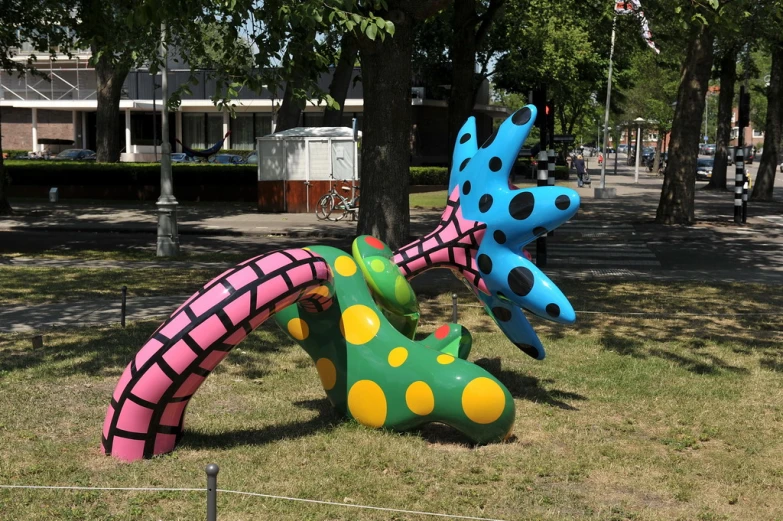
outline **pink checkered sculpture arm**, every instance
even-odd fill
[[[486,224],[464,218],[459,201],[459,187],[451,192],[446,208],[439,224],[433,232],[403,247],[396,251],[393,259],[408,280],[426,270],[439,267],[449,268],[465,277],[467,281],[481,292],[488,293],[486,286],[480,275],[476,261],[476,255],[486,230]]]
[[[215,278],[185,302],[152,336],[127,366],[116,387],[103,425],[102,446],[104,452],[126,461],[171,452],[182,436],[185,410],[190,399],[213,369],[253,330],[277,312],[298,301],[313,310],[327,309],[332,303],[332,273],[326,261],[308,250],[290,249],[266,254],[249,260]],[[321,286],[326,286],[329,291],[314,291]]]

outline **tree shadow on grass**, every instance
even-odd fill
[[[226,449],[239,446],[256,445],[262,445],[285,439],[294,439],[307,436],[330,429],[346,420],[331,404],[327,398],[311,400],[305,400],[293,403],[297,406],[317,411],[318,415],[309,420],[282,424],[277,424],[255,429],[241,429],[232,431],[216,433],[203,432],[196,430],[186,430],[180,447],[187,447],[195,449]]]
[[[118,376],[163,321],[155,320],[130,324],[124,329],[116,326],[57,330],[44,335],[44,348],[16,349],[7,347],[12,341],[3,342],[6,347],[0,350],[0,373],[33,370],[40,371],[42,377],[58,378],[76,375],[97,376]],[[252,333],[230,353],[228,357],[216,370],[221,371],[223,366],[230,364],[233,372],[239,376],[250,379],[260,378],[268,374],[269,357],[287,349],[293,348],[291,340],[270,320]]]
[[[574,393],[553,389],[547,389],[541,384],[550,384],[555,382],[551,379],[543,380],[533,377],[520,374],[516,372],[502,369],[502,363],[500,358],[484,358],[475,361],[475,364],[485,369],[505,385],[513,397],[527,400],[537,403],[541,403],[564,410],[574,411],[579,409],[563,400],[580,401],[586,401],[587,397]]]

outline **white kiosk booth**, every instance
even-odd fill
[[[355,186],[359,179],[359,140],[362,134],[358,132],[355,140],[352,128],[340,127],[300,127],[257,138],[258,170],[258,211],[263,212],[283,212],[300,213],[314,211],[317,200],[329,190],[333,182]]]

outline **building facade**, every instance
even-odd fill
[[[68,145],[54,146],[46,143],[55,139],[73,142],[69,147],[96,150],[96,75],[89,63],[90,52],[76,52],[71,59],[64,57],[48,62],[39,62],[39,70],[47,75],[52,81],[30,74],[18,76],[0,72],[0,106],[4,149],[55,153]],[[192,94],[182,94],[182,103],[177,111],[169,114],[170,128],[168,138],[173,150],[180,150],[176,139],[193,149],[207,148],[220,140],[230,129],[231,135],[224,144],[225,149],[250,150],[255,147],[255,138],[272,133],[274,116],[282,101],[282,92],[242,90],[234,103],[234,117],[227,111],[219,111],[210,100],[219,88],[207,71],[195,71],[199,83],[190,87]],[[120,125],[121,161],[155,161],[161,152],[160,75],[154,76],[146,69],[130,71],[124,83],[120,105]],[[414,165],[448,165],[447,101],[441,99],[429,99],[423,88],[413,86],[412,93],[411,159]],[[489,85],[485,82],[477,97],[475,108],[479,138],[491,135],[493,119],[507,117],[511,110],[489,105]],[[350,127],[355,117],[361,130],[364,104],[360,70],[356,69],[344,104],[343,125]],[[300,117],[300,127],[322,127],[324,106],[311,99]],[[182,64],[171,63],[168,80],[171,92],[188,81],[191,71],[173,68]],[[331,79],[331,72],[320,77],[319,87],[327,92]],[[18,58],[26,58],[24,49]]]

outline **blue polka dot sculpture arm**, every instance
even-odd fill
[[[519,152],[535,121],[536,111],[535,106],[526,106],[507,118],[493,135],[479,148],[477,143],[475,118],[470,118],[461,129],[455,147],[449,186],[449,202],[439,229],[421,240],[398,251],[394,259],[408,278],[436,264],[453,268],[462,275],[509,339],[523,351],[536,359],[544,359],[544,349],[522,310],[527,310],[543,318],[562,323],[573,323],[576,317],[572,306],[557,286],[540,270],[522,254],[523,247],[538,237],[556,228],[575,215],[580,205],[579,195],[572,189],[551,186],[519,189],[511,184],[509,177]],[[451,249],[447,260],[425,266],[415,262],[417,251],[428,258],[435,258],[431,250]],[[467,227],[472,231],[470,246],[464,239]],[[434,236],[438,238],[437,246],[430,244]],[[443,243],[451,240],[452,246]]]

